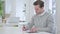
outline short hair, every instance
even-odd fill
[[[41,1],[36,1],[32,4],[35,5],[39,5],[41,9],[43,6],[44,8],[44,2],[40,0]]]

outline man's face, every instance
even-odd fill
[[[35,10],[36,14],[37,14],[41,13],[43,8],[39,8],[41,7],[38,5],[36,5],[34,6]]]

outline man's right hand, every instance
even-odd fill
[[[27,29],[26,25],[25,27],[24,25],[22,28],[23,31],[26,31]]]

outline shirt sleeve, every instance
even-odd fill
[[[49,15],[46,21],[46,27],[40,28],[37,30],[42,31],[52,33],[53,32],[54,24],[54,19],[52,15]]]
[[[32,18],[30,22],[27,24],[27,28],[30,29],[33,27],[34,23],[34,18]]]

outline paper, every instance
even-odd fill
[[[32,32],[29,30],[25,31],[27,33],[39,33],[37,32]]]

